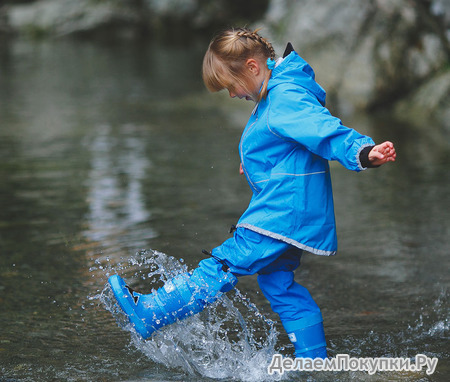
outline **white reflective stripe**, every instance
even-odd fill
[[[279,234],[263,229],[247,223],[241,223],[236,225],[237,228],[245,228],[253,231],[262,235],[270,237],[274,239],[279,240],[294,246],[300,249],[305,250],[309,252],[317,255],[328,256],[336,255],[336,251],[329,251],[317,249],[303,244],[297,241]]]
[[[318,172],[308,173],[304,174],[300,174],[282,173],[274,173],[270,175],[274,176],[287,176],[300,177],[313,175],[324,174],[328,171],[320,171]],[[267,182],[271,180],[269,179],[265,179],[267,180],[263,180],[255,182],[254,182],[255,184],[260,183]]]
[[[328,172],[326,171],[318,171],[320,172],[315,172],[303,174],[299,174],[281,173],[273,173],[272,175],[290,176],[305,176],[321,174]]]

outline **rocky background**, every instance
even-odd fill
[[[450,0],[248,0],[244,2],[237,0],[25,0],[3,0],[0,4],[0,41],[23,37],[39,39],[46,38],[124,39],[151,38],[186,39],[196,35],[211,36],[213,32],[224,26],[237,25],[250,25],[263,28],[263,32],[275,45],[277,52],[282,53],[285,42],[291,41],[296,49],[314,68],[321,85],[327,89],[328,99],[342,113],[351,113],[357,110],[394,113],[398,118],[422,126],[439,125],[450,131]]]

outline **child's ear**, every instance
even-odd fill
[[[258,62],[254,59],[250,58],[251,59],[247,59],[246,64],[247,67],[254,76],[258,75],[260,71],[260,67]]]

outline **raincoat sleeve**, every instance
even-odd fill
[[[310,93],[304,88],[297,86],[278,86],[271,98],[269,111],[267,115],[267,126],[272,133],[282,139],[294,141],[316,155],[328,160],[336,160],[349,170],[360,171],[365,169],[360,160],[360,153],[364,148],[375,144],[371,138],[343,125],[339,119],[331,115],[329,111]]]

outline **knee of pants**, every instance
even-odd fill
[[[278,271],[270,274],[263,274],[258,276],[258,283],[264,295],[270,303],[273,311],[279,315],[282,321],[286,321],[297,320],[311,314],[320,312],[320,309],[312,297],[307,289],[294,281],[294,272]]]
[[[258,274],[257,280],[261,290],[268,300],[271,301],[279,296],[281,298],[284,296],[286,296],[290,287],[294,282],[294,275],[292,271],[276,271],[271,273]]]
[[[277,271],[281,271],[290,272],[295,270],[300,264],[301,259],[302,255],[302,250],[294,247],[290,247],[282,255],[266,266],[259,271],[258,274],[262,275],[266,274],[270,274]]]
[[[201,261],[196,269],[192,272],[191,281],[195,284],[196,292],[196,297],[206,300],[217,298],[221,293],[225,293],[231,290],[236,284],[238,280],[234,274],[228,271],[223,270],[223,264],[222,264],[213,258],[209,258]]]

